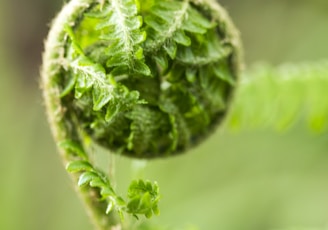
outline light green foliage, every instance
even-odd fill
[[[289,228],[285,229],[287,228],[281,229],[272,229],[275,230],[325,230],[328,228],[311,228],[297,227],[292,227],[294,228]]]
[[[244,75],[241,82],[234,101],[229,122],[233,128],[238,128],[273,127],[279,130],[285,129],[297,121],[303,119],[307,120],[310,128],[317,132],[322,132],[327,131],[328,125],[328,101],[326,97],[328,86],[328,61],[322,61],[315,63],[307,63],[295,65],[290,64],[286,64],[276,68],[262,63],[248,70]]]

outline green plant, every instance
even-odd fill
[[[127,213],[138,218],[143,215],[149,218],[154,214],[158,214],[159,188],[157,184],[141,180],[133,181],[129,187],[127,201],[117,194],[108,176],[97,167],[90,156],[94,144],[105,147],[112,152],[138,158],[165,157],[181,153],[203,140],[222,120],[228,109],[233,92],[238,81],[240,69],[242,65],[238,34],[226,13],[215,1],[209,0],[161,1],[113,0],[109,1],[73,0],[65,6],[54,22],[47,41],[42,72],[44,93],[50,123],[64,162],[76,183],[94,223],[100,229],[113,229],[118,226],[129,229],[129,222],[123,220]],[[328,107],[321,95],[327,82],[325,63],[318,65],[298,66],[295,71],[290,67],[283,67],[280,71],[262,65],[261,71],[251,71],[250,76],[242,78],[229,119],[230,124],[236,128],[246,124],[273,124],[278,128],[284,128],[304,108],[303,101],[310,106],[309,114],[312,126],[318,129],[324,128]],[[290,91],[290,85],[300,85],[295,89],[298,94]],[[311,83],[319,85],[313,92],[309,87]],[[286,101],[281,93],[285,93],[292,101]],[[304,70],[308,71],[311,78],[304,77]],[[276,109],[283,114],[271,114]]]

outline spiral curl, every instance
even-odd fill
[[[105,1],[85,0],[73,0],[64,9],[55,22],[46,45],[43,76],[45,84],[50,84],[57,94],[70,124],[76,128],[81,129],[97,143],[115,152],[138,158],[152,158],[180,153],[204,139],[223,118],[228,108],[230,99],[238,78],[240,65],[240,46],[238,34],[223,9],[213,1],[205,0],[192,0],[176,1],[170,0],[152,1],[118,0]]]
[[[230,99],[238,78],[240,63],[240,47],[238,35],[223,9],[213,1],[186,0],[182,1],[148,1],[122,0],[100,1],[88,0],[78,1],[73,0],[56,20],[46,46],[44,78],[54,83],[62,106],[69,115],[71,125],[81,129],[97,143],[115,152],[138,158],[151,158],[171,155],[181,152],[198,143],[212,131],[222,119],[227,111]]]
[[[89,139],[116,153],[138,158],[151,158],[169,156],[182,152],[198,143],[207,136],[222,120],[227,111],[239,74],[241,63],[241,49],[238,33],[226,13],[214,0],[72,0],[62,10],[54,21],[46,41],[41,72],[44,97],[50,125],[67,170],[77,183],[81,195],[96,226],[100,229],[111,229],[121,225],[125,212],[134,216],[143,215],[149,217],[159,214],[158,203],[160,197],[158,184],[141,180],[132,182],[129,187],[127,201],[117,195],[108,178],[91,160],[88,151]]]

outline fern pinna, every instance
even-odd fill
[[[89,155],[90,143],[99,145],[115,153],[137,158],[151,158],[171,156],[183,152],[201,141],[221,122],[229,106],[229,102],[237,82],[241,63],[240,46],[238,34],[226,13],[214,0],[144,0],[72,0],[63,9],[54,21],[45,45],[45,52],[43,57],[42,80],[50,124],[68,170],[78,185],[92,218],[99,229],[110,229],[114,226],[121,226],[126,212],[136,217],[142,215],[149,217],[158,213],[159,189],[156,183],[140,180],[131,182],[126,200],[116,194],[107,176],[95,166]]]

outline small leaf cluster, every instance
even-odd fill
[[[151,74],[149,67],[145,64],[143,50],[141,43],[146,40],[146,32],[140,29],[143,23],[143,19],[138,13],[138,8],[139,2],[135,0],[112,0],[106,2],[101,8],[101,12],[97,11],[89,14],[86,16],[101,19],[95,26],[96,30],[106,31],[99,36],[99,40],[104,40],[108,45],[104,51],[106,56],[106,66],[111,69],[110,74],[116,76],[132,72],[133,73],[148,76]]]
[[[147,181],[140,180],[132,181],[128,189],[128,203],[122,197],[118,196],[111,185],[109,180],[105,174],[100,170],[94,167],[88,158],[82,147],[76,142],[69,140],[67,140],[60,143],[60,147],[66,150],[71,154],[76,156],[77,160],[69,162],[66,167],[67,171],[71,173],[79,173],[78,186],[81,187],[87,187],[99,190],[99,200],[105,201],[107,203],[106,214],[110,213],[113,210],[117,211],[122,220],[124,219],[124,212],[131,214],[138,219],[138,215],[143,215],[150,219],[153,213],[157,215],[159,214],[158,204],[160,197],[159,192],[159,188],[156,182],[154,183]]]
[[[104,110],[106,111],[104,119],[107,123],[118,113],[126,110],[136,104],[143,103],[145,102],[139,99],[139,91],[130,91],[123,85],[115,82],[115,80],[111,78],[111,75],[107,75],[105,69],[101,64],[93,62],[90,58],[86,56],[77,41],[71,28],[67,27],[68,34],[72,44],[72,49],[70,55],[73,60],[68,63],[73,75],[69,83],[63,91],[61,95],[63,97],[70,93],[74,88],[75,98],[85,102],[86,104],[92,97],[93,110],[96,111]]]
[[[192,52],[192,48],[198,48],[198,53],[206,52],[205,50],[199,47],[192,45],[194,41],[192,41],[193,37],[197,36],[200,38],[210,29],[216,27],[215,23],[211,22],[195,9],[192,7],[190,2],[186,0],[182,2],[165,0],[164,1],[160,1],[152,7],[149,13],[145,18],[146,28],[148,38],[145,43],[145,48],[146,52],[151,52],[158,51],[156,58],[162,67],[167,67],[163,64],[167,63],[167,54],[173,61],[178,56],[178,61],[183,61],[183,53],[190,52],[186,56],[192,64],[200,64],[191,60],[196,58],[194,53]],[[187,61],[186,64],[190,64]]]
[[[143,180],[135,180],[137,181],[132,181],[132,182],[129,187],[128,192],[129,203],[127,204],[128,212],[134,214],[132,215],[140,214],[144,215],[148,218],[150,218],[153,214],[158,215],[159,215],[159,213],[158,202],[160,198],[159,193],[159,188],[157,184],[158,183],[152,183],[148,181],[144,182]]]
[[[78,184],[79,187],[88,186],[99,189],[100,198],[98,199],[106,200],[107,204],[106,213],[107,215],[113,208],[118,212],[123,220],[123,210],[125,206],[125,202],[121,197],[117,196],[110,184],[109,181],[104,174],[100,171],[96,169],[87,161],[83,160],[78,160],[80,161],[76,161],[70,162],[67,166],[67,171],[71,173],[82,173],[79,177]]]
[[[209,70],[210,73],[203,74],[202,78],[208,78],[212,75],[233,85],[234,81],[233,76],[229,73],[229,69],[224,60],[232,53],[232,48],[229,42],[224,42],[218,38],[215,28],[217,23],[208,19],[190,5],[192,4],[188,1],[174,1],[164,0],[153,6],[148,16],[145,18],[146,28],[148,38],[145,43],[145,48],[146,52],[156,52],[155,61],[164,70],[168,69],[169,59],[175,60],[186,69],[186,79],[192,82],[196,80],[197,71],[202,65],[202,71]]]

